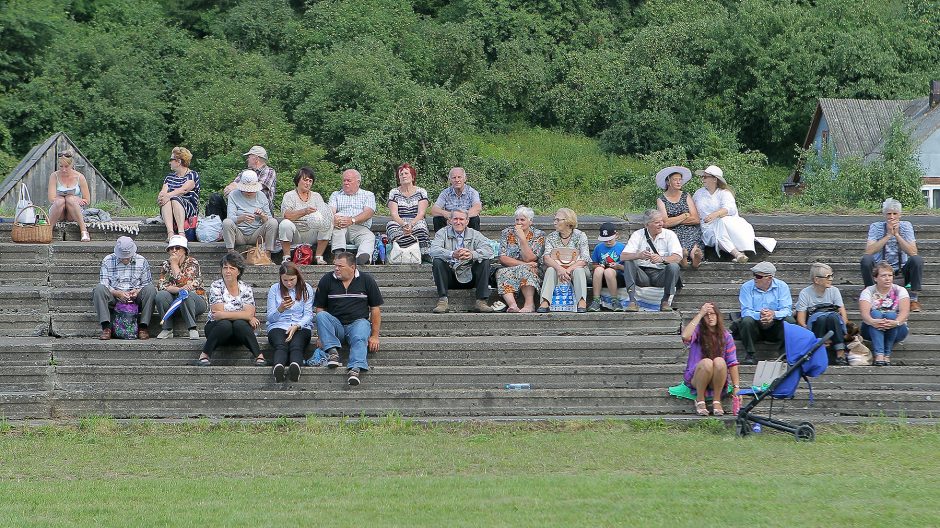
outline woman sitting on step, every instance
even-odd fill
[[[281,383],[287,378],[293,382],[298,382],[307,347],[310,343],[314,318],[313,302],[314,292],[313,288],[305,282],[300,269],[290,261],[282,263],[279,269],[279,280],[269,288],[267,299],[267,311],[266,324],[268,340],[273,350],[273,374],[276,382]]]
[[[910,299],[906,288],[894,283],[894,270],[890,263],[881,260],[874,268],[875,284],[864,289],[859,300],[860,315],[862,319],[861,331],[862,337],[871,341],[875,366],[889,366],[894,345],[906,338],[909,332],[907,323],[910,312]]]
[[[721,399],[727,392],[729,381],[736,397],[740,385],[738,363],[735,343],[730,333],[724,327],[721,314],[716,305],[706,302],[682,331],[683,342],[690,347],[684,378],[685,384],[695,390],[695,412],[701,416],[708,416],[706,397],[709,390],[712,395],[712,413],[715,417],[724,415]]]
[[[175,234],[185,235],[185,230],[194,217],[198,216],[199,204],[200,182],[199,174],[189,168],[192,160],[192,154],[188,149],[181,147],[173,147],[168,163],[171,171],[165,178],[162,187],[157,197],[157,204],[160,208],[162,218],[167,230],[167,242]]]
[[[207,303],[201,280],[201,270],[199,262],[188,254],[188,241],[184,235],[173,235],[167,245],[168,258],[162,263],[155,302],[161,321],[172,304],[179,296],[181,291],[185,290],[187,295],[178,308],[165,323],[157,339],[173,338],[172,317],[182,317],[187,326],[189,340],[200,340],[195,318],[207,311]]]
[[[739,216],[734,195],[729,188],[722,171],[719,167],[712,165],[695,173],[702,177],[703,187],[694,192],[693,199],[701,219],[702,240],[705,245],[714,246],[719,255],[724,251],[731,254],[735,263],[747,263],[748,257],[743,253],[746,251],[755,252],[755,236],[753,228],[748,222]]]
[[[582,313],[586,312],[587,283],[589,275],[589,265],[591,261],[588,238],[585,233],[577,229],[578,221],[576,213],[568,208],[559,208],[554,215],[555,230],[546,237],[544,254],[542,258],[545,268],[541,289],[541,305],[536,311],[540,313],[550,312],[550,306],[556,285],[562,283],[571,283],[577,312]]]
[[[702,249],[702,233],[699,214],[691,195],[681,189],[693,176],[688,168],[680,166],[671,166],[660,170],[656,175],[656,185],[665,192],[657,198],[657,207],[664,219],[664,227],[673,231],[677,236],[683,249],[683,257],[679,264],[684,268],[691,263],[692,267],[698,269],[705,255]]]
[[[810,277],[812,284],[803,289],[800,293],[795,307],[797,323],[802,326],[811,330],[819,338],[823,337],[827,332],[832,331],[831,348],[834,352],[834,365],[848,365],[846,354],[845,332],[848,321],[848,315],[839,289],[833,286],[833,271],[831,267],[825,264],[816,262],[810,266]]]
[[[91,198],[85,175],[73,168],[75,153],[73,149],[68,148],[59,153],[58,158],[59,169],[50,175],[48,186],[49,210],[49,223],[54,226],[58,221],[73,221],[77,223],[81,234],[81,242],[87,242],[91,240],[84,220],[82,208],[88,204]]]
[[[205,329],[206,341],[197,364],[202,367],[211,365],[210,356],[220,344],[245,345],[255,359],[255,365],[266,366],[266,361],[260,350],[255,331],[260,326],[260,322],[256,317],[256,307],[251,286],[240,280],[245,268],[244,258],[239,253],[228,253],[221,258],[221,279],[214,281],[210,287],[208,296],[210,308],[207,325]]]
[[[541,286],[541,278],[540,261],[543,255],[545,244],[545,235],[543,231],[532,227],[535,212],[527,206],[520,206],[515,210],[514,225],[503,230],[500,239],[499,262],[504,266],[496,271],[497,290],[505,299],[509,313],[518,312],[528,313],[535,311],[535,294]],[[521,292],[524,300],[523,308],[519,309],[515,295]]]

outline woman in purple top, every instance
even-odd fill
[[[713,415],[721,417],[724,413],[720,399],[727,391],[727,384],[730,379],[734,395],[738,395],[739,381],[738,361],[736,355],[736,348],[731,334],[724,328],[720,311],[713,303],[704,303],[700,310],[684,328],[682,334],[683,342],[689,346],[689,354],[684,377],[686,385],[690,386],[696,393],[695,410],[699,416],[708,416],[705,398],[710,388],[713,395]]]

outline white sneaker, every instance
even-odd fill
[[[165,339],[173,337],[173,330],[171,329],[164,329],[158,334],[157,339]]]
[[[328,263],[327,262],[323,256],[316,256],[315,259],[315,263],[318,265],[325,265]]]
[[[196,329],[191,329],[193,330],[189,330],[189,334],[188,335],[190,340],[199,340],[200,338],[199,331]]]

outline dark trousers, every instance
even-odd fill
[[[435,258],[432,265],[434,282],[437,288],[438,297],[446,297],[450,288],[457,289],[467,289],[476,288],[476,295],[477,299],[488,299],[489,293],[490,259],[485,259],[474,262],[471,267],[472,273],[472,279],[467,283],[460,283],[457,279],[453,269],[448,261],[439,258]]]
[[[833,350],[841,350],[845,348],[844,335],[841,316],[836,312],[830,312],[816,318],[813,322],[811,329],[816,336],[820,338],[830,331],[834,334],[831,339]]]
[[[784,353],[784,321],[794,323],[793,319],[789,317],[783,320],[777,319],[768,327],[762,326],[759,320],[756,320],[750,317],[742,317],[738,324],[738,334],[743,344],[745,351],[748,356],[753,356],[755,353],[755,344],[757,340],[766,341],[775,341],[779,343],[778,348],[777,355]]]
[[[231,345],[243,345],[247,347],[254,358],[261,354],[257,338],[250,324],[244,320],[216,320],[208,322],[205,328],[206,340],[203,351],[207,356],[211,356],[212,352],[219,346],[224,344]]]
[[[285,365],[295,362],[302,365],[305,358],[306,349],[310,343],[312,333],[310,329],[300,328],[295,332],[291,340],[287,343],[286,339],[287,331],[280,328],[273,328],[267,335],[269,343],[273,349],[273,357],[268,359],[268,365],[274,365],[281,364]]]
[[[448,225],[448,219],[444,217],[440,216],[434,216],[432,220],[434,232],[444,228]],[[468,227],[472,228],[478,231],[480,230],[480,216],[475,216],[468,219]]]
[[[909,256],[901,270],[904,280],[905,285],[910,284],[910,290],[918,292],[922,290],[922,280],[924,261],[920,255]],[[864,255],[860,265],[863,282],[866,287],[874,285],[874,280],[872,272],[875,264],[873,255]]]

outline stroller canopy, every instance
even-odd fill
[[[784,334],[787,363],[791,366],[786,376],[773,392],[773,398],[792,398],[801,377],[817,377],[823,373],[828,366],[828,358],[825,346],[821,343],[816,347],[818,338],[809,330],[798,325],[784,322]],[[815,347],[815,349],[810,357],[796,368],[791,368],[805,355]]]

